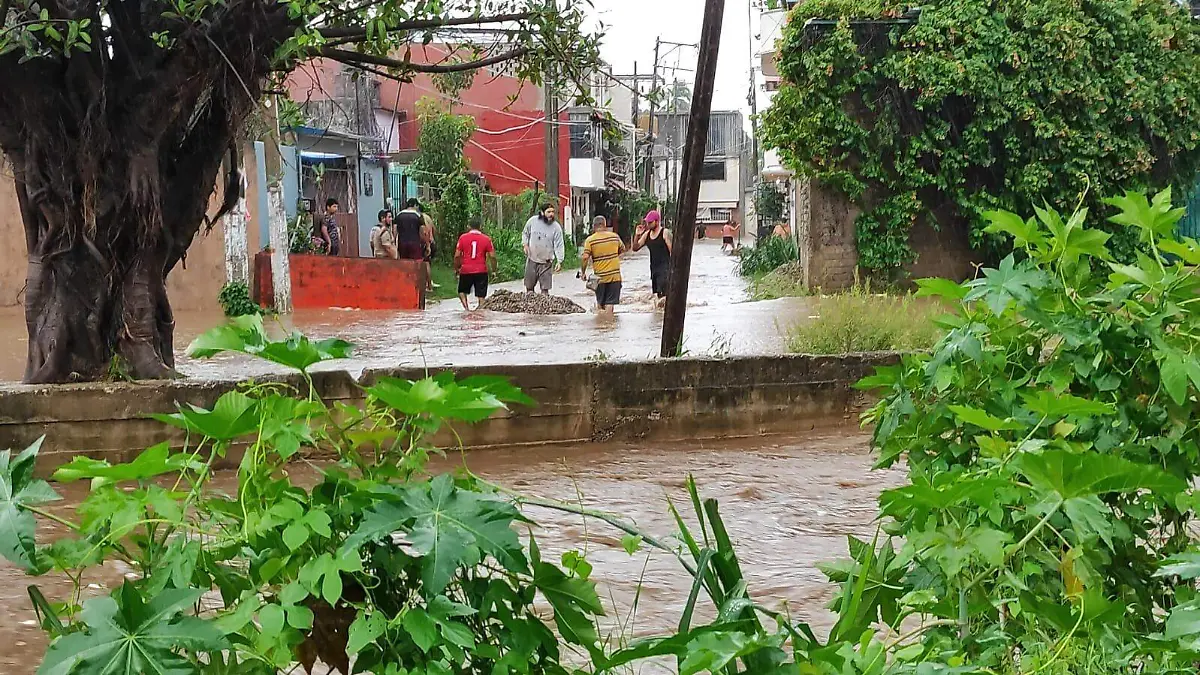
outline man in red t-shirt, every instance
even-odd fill
[[[454,267],[459,276],[458,292],[459,298],[465,310],[470,311],[467,294],[473,290],[476,297],[480,302],[487,296],[489,271],[497,268],[497,260],[493,243],[490,237],[480,231],[479,221],[472,221],[470,230],[459,237],[454,256]]]

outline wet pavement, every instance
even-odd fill
[[[793,436],[668,444],[595,444],[471,452],[445,460],[437,469],[445,471],[462,462],[483,477],[525,494],[574,503],[630,517],[642,529],[665,539],[676,531],[667,509],[667,495],[681,507],[688,503],[684,482],[689,473],[694,475],[704,496],[719,498],[725,523],[734,539],[753,597],[770,608],[786,608],[795,619],[809,622],[820,636],[829,630],[832,615],[824,608],[834,591],[813,563],[845,557],[847,533],[869,538],[874,532],[875,498],[881,490],[901,482],[901,470],[870,471],[867,436],[855,429],[831,428]],[[643,551],[631,556],[620,547],[621,533],[596,520],[530,506],[526,513],[538,523],[535,532],[547,558],[571,549],[585,550],[609,612],[607,631],[644,636],[673,630],[691,586],[691,580],[670,555]],[[35,581],[0,561],[0,671],[6,675],[33,675],[46,643],[30,607],[26,586]],[[102,572],[85,578],[89,594],[107,593],[129,571],[109,563]],[[69,515],[70,504],[81,499],[85,485],[60,486],[68,499],[51,509],[59,515]],[[52,600],[71,589],[66,579],[36,579]],[[639,672],[666,673],[674,669],[651,665]],[[59,533],[48,527],[39,531],[39,542]],[[636,614],[629,611],[640,582],[641,592]],[[233,480],[228,472],[221,481]]]
[[[327,368],[348,369],[355,373],[374,367],[566,363],[589,359],[643,359],[658,356],[663,312],[655,308],[650,288],[648,252],[631,253],[623,262],[623,299],[615,317],[605,318],[592,313],[557,316],[538,316],[488,312],[464,313],[457,299],[437,303],[422,311],[369,312],[353,310],[304,311],[279,319],[285,328],[295,327],[314,338],[341,337],[357,345],[354,360],[324,364]],[[755,355],[784,353],[786,329],[809,316],[809,305],[803,297],[768,301],[750,301],[746,283],[734,270],[737,259],[721,254],[719,242],[704,240],[696,242],[691,275],[684,350],[693,355]],[[273,367],[241,357],[222,357],[198,362],[181,355],[194,336],[224,321],[218,313],[180,313],[177,317],[176,345],[179,370],[187,376],[208,379],[228,379],[265,374]],[[25,326],[19,310],[7,309],[0,312],[0,381],[18,381],[23,375],[26,348]],[[572,271],[555,275],[555,294],[567,296],[588,309],[594,308],[594,297]],[[510,290],[521,289],[520,282],[497,285]]]

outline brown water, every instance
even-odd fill
[[[302,311],[280,319],[284,328],[296,328],[315,338],[340,337],[356,344],[356,358],[324,365],[328,368],[358,371],[372,367],[566,363],[604,354],[609,359],[642,359],[659,354],[662,312],[654,307],[650,290],[648,254],[644,251],[626,257],[623,264],[624,294],[614,318],[600,318],[593,313],[561,316],[539,316],[485,312],[466,315],[456,299],[434,304],[424,311],[369,312],[353,310]],[[785,351],[784,333],[789,326],[809,318],[809,302],[801,298],[749,302],[745,281],[735,273],[736,259],[722,254],[716,241],[697,241],[692,268],[684,346],[690,354],[725,355],[777,354]],[[208,379],[228,379],[269,373],[273,367],[247,358],[228,356],[199,362],[182,356],[187,345],[196,335],[224,321],[218,313],[178,313],[176,343],[179,370],[189,376]],[[21,312],[11,308],[0,313],[0,381],[17,381],[23,376],[27,339]],[[570,297],[584,307],[593,308],[595,299],[571,271],[556,275],[554,293]],[[517,291],[519,283],[498,286]]]
[[[874,532],[875,496],[901,480],[900,471],[871,471],[866,436],[854,430],[830,429],[804,435],[658,445],[617,444],[543,447],[474,452],[445,461],[442,470],[464,461],[477,474],[526,494],[577,503],[632,518],[640,528],[664,539],[676,531],[666,505],[667,494],[680,506],[688,503],[683,479],[693,473],[704,495],[720,499],[723,517],[734,540],[754,598],[770,607],[787,607],[795,618],[810,622],[820,635],[828,630],[831,615],[824,609],[833,589],[812,564],[845,556],[847,533],[868,537]],[[527,513],[538,523],[535,532],[547,558],[569,549],[586,550],[608,606],[612,633],[618,616],[626,634],[645,635],[671,631],[691,588],[691,578],[666,554],[642,551],[630,557],[620,546],[621,533],[598,521],[531,506]],[[6,675],[33,675],[44,651],[46,641],[34,621],[25,586],[36,580],[50,599],[62,597],[71,589],[66,579],[28,579],[10,565],[0,562],[0,671]],[[90,594],[106,593],[131,571],[110,562],[102,571],[84,579]],[[53,510],[67,516],[85,488],[79,484],[62,487],[67,499]],[[642,589],[639,606],[630,619],[630,606],[639,581]],[[39,531],[40,541],[59,533],[46,526]],[[651,665],[642,672],[671,672]]]

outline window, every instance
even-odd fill
[[[703,163],[700,174],[701,181],[724,181],[726,178],[725,162],[721,161],[707,161]]]

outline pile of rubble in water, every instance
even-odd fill
[[[501,289],[497,290],[480,304],[481,309],[500,312],[545,315],[584,313],[586,310],[568,298],[540,293],[516,293]]]

